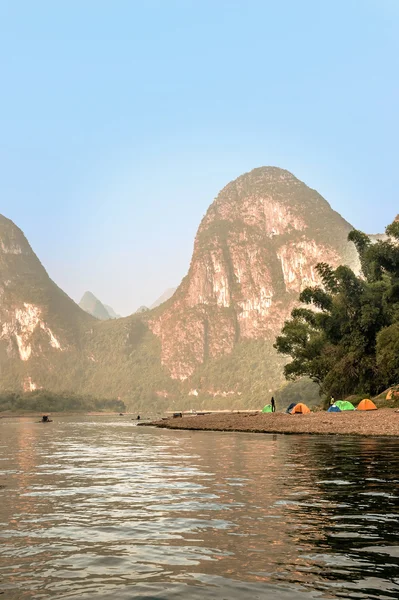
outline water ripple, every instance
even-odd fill
[[[399,440],[393,439],[257,435],[226,433],[163,431],[139,427],[123,418],[56,418],[50,428],[27,419],[1,420],[0,539],[0,586],[7,600],[61,598],[116,598],[193,599],[206,598],[300,600],[314,598],[398,599],[399,595],[399,546],[398,507]]]

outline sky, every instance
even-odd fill
[[[229,181],[258,166],[272,165],[284,168],[321,193],[353,226],[370,233],[379,232],[398,214],[397,187],[399,124],[399,0],[59,0],[0,1],[0,211],[22,229],[51,277],[77,302],[87,289],[124,316],[144,305],[150,305],[167,288],[178,285],[188,269],[196,230],[210,203]]]

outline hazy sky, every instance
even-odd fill
[[[87,288],[120,313],[128,314],[142,304],[151,304],[165,289],[178,284],[188,269],[196,229],[209,204],[226,183],[256,166],[274,165],[286,168],[319,192],[353,225],[369,232],[379,232],[399,211],[397,188],[399,124],[399,0],[194,0],[102,0],[0,1],[0,212],[15,221],[23,230],[52,278],[77,301]]]

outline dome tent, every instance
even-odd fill
[[[327,412],[342,412],[341,408],[335,404],[334,404],[330,406]]]
[[[311,412],[309,408],[304,404],[303,403],[299,403],[294,406],[295,407],[291,410],[291,414],[306,414]]]
[[[335,407],[336,405],[341,411],[350,410],[355,410],[355,408],[353,404],[351,402],[343,400],[339,400],[334,403]]]
[[[272,405],[270,404],[266,404],[268,405],[265,405],[261,412],[264,413],[269,413],[273,412]]]
[[[357,410],[375,410],[378,408],[377,407],[374,403],[374,402],[369,399],[363,399],[360,403],[357,408]]]
[[[292,403],[291,403],[288,407],[286,411],[286,413],[291,414],[292,410],[296,405],[296,403],[294,402]]]

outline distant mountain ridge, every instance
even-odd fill
[[[102,306],[104,306],[108,313],[111,319],[116,319],[121,318],[121,315],[117,314],[111,306],[105,304]]]
[[[121,319],[94,318],[73,302],[49,277],[21,231],[8,218],[0,218],[0,390],[45,388],[56,391],[70,391],[108,398],[119,397],[134,409],[162,411],[167,408],[236,407],[262,406],[266,397],[283,384],[282,367],[285,361],[273,349],[274,339],[305,286],[319,283],[314,266],[321,261],[336,265],[342,263],[360,269],[354,245],[346,241],[352,227],[317,193],[287,171],[273,167],[263,167],[242,175],[225,187],[210,206],[198,229],[189,271],[173,295],[150,310]],[[96,312],[98,304],[110,315],[106,307],[91,294],[85,306]]]
[[[171,287],[173,288],[168,288],[150,307],[150,309],[154,309],[156,308],[171,298],[175,292],[177,288],[175,287]]]
[[[86,291],[79,302],[79,306],[89,314],[100,320],[104,320],[120,318],[111,307],[103,304],[98,298],[96,298],[92,292]]]

